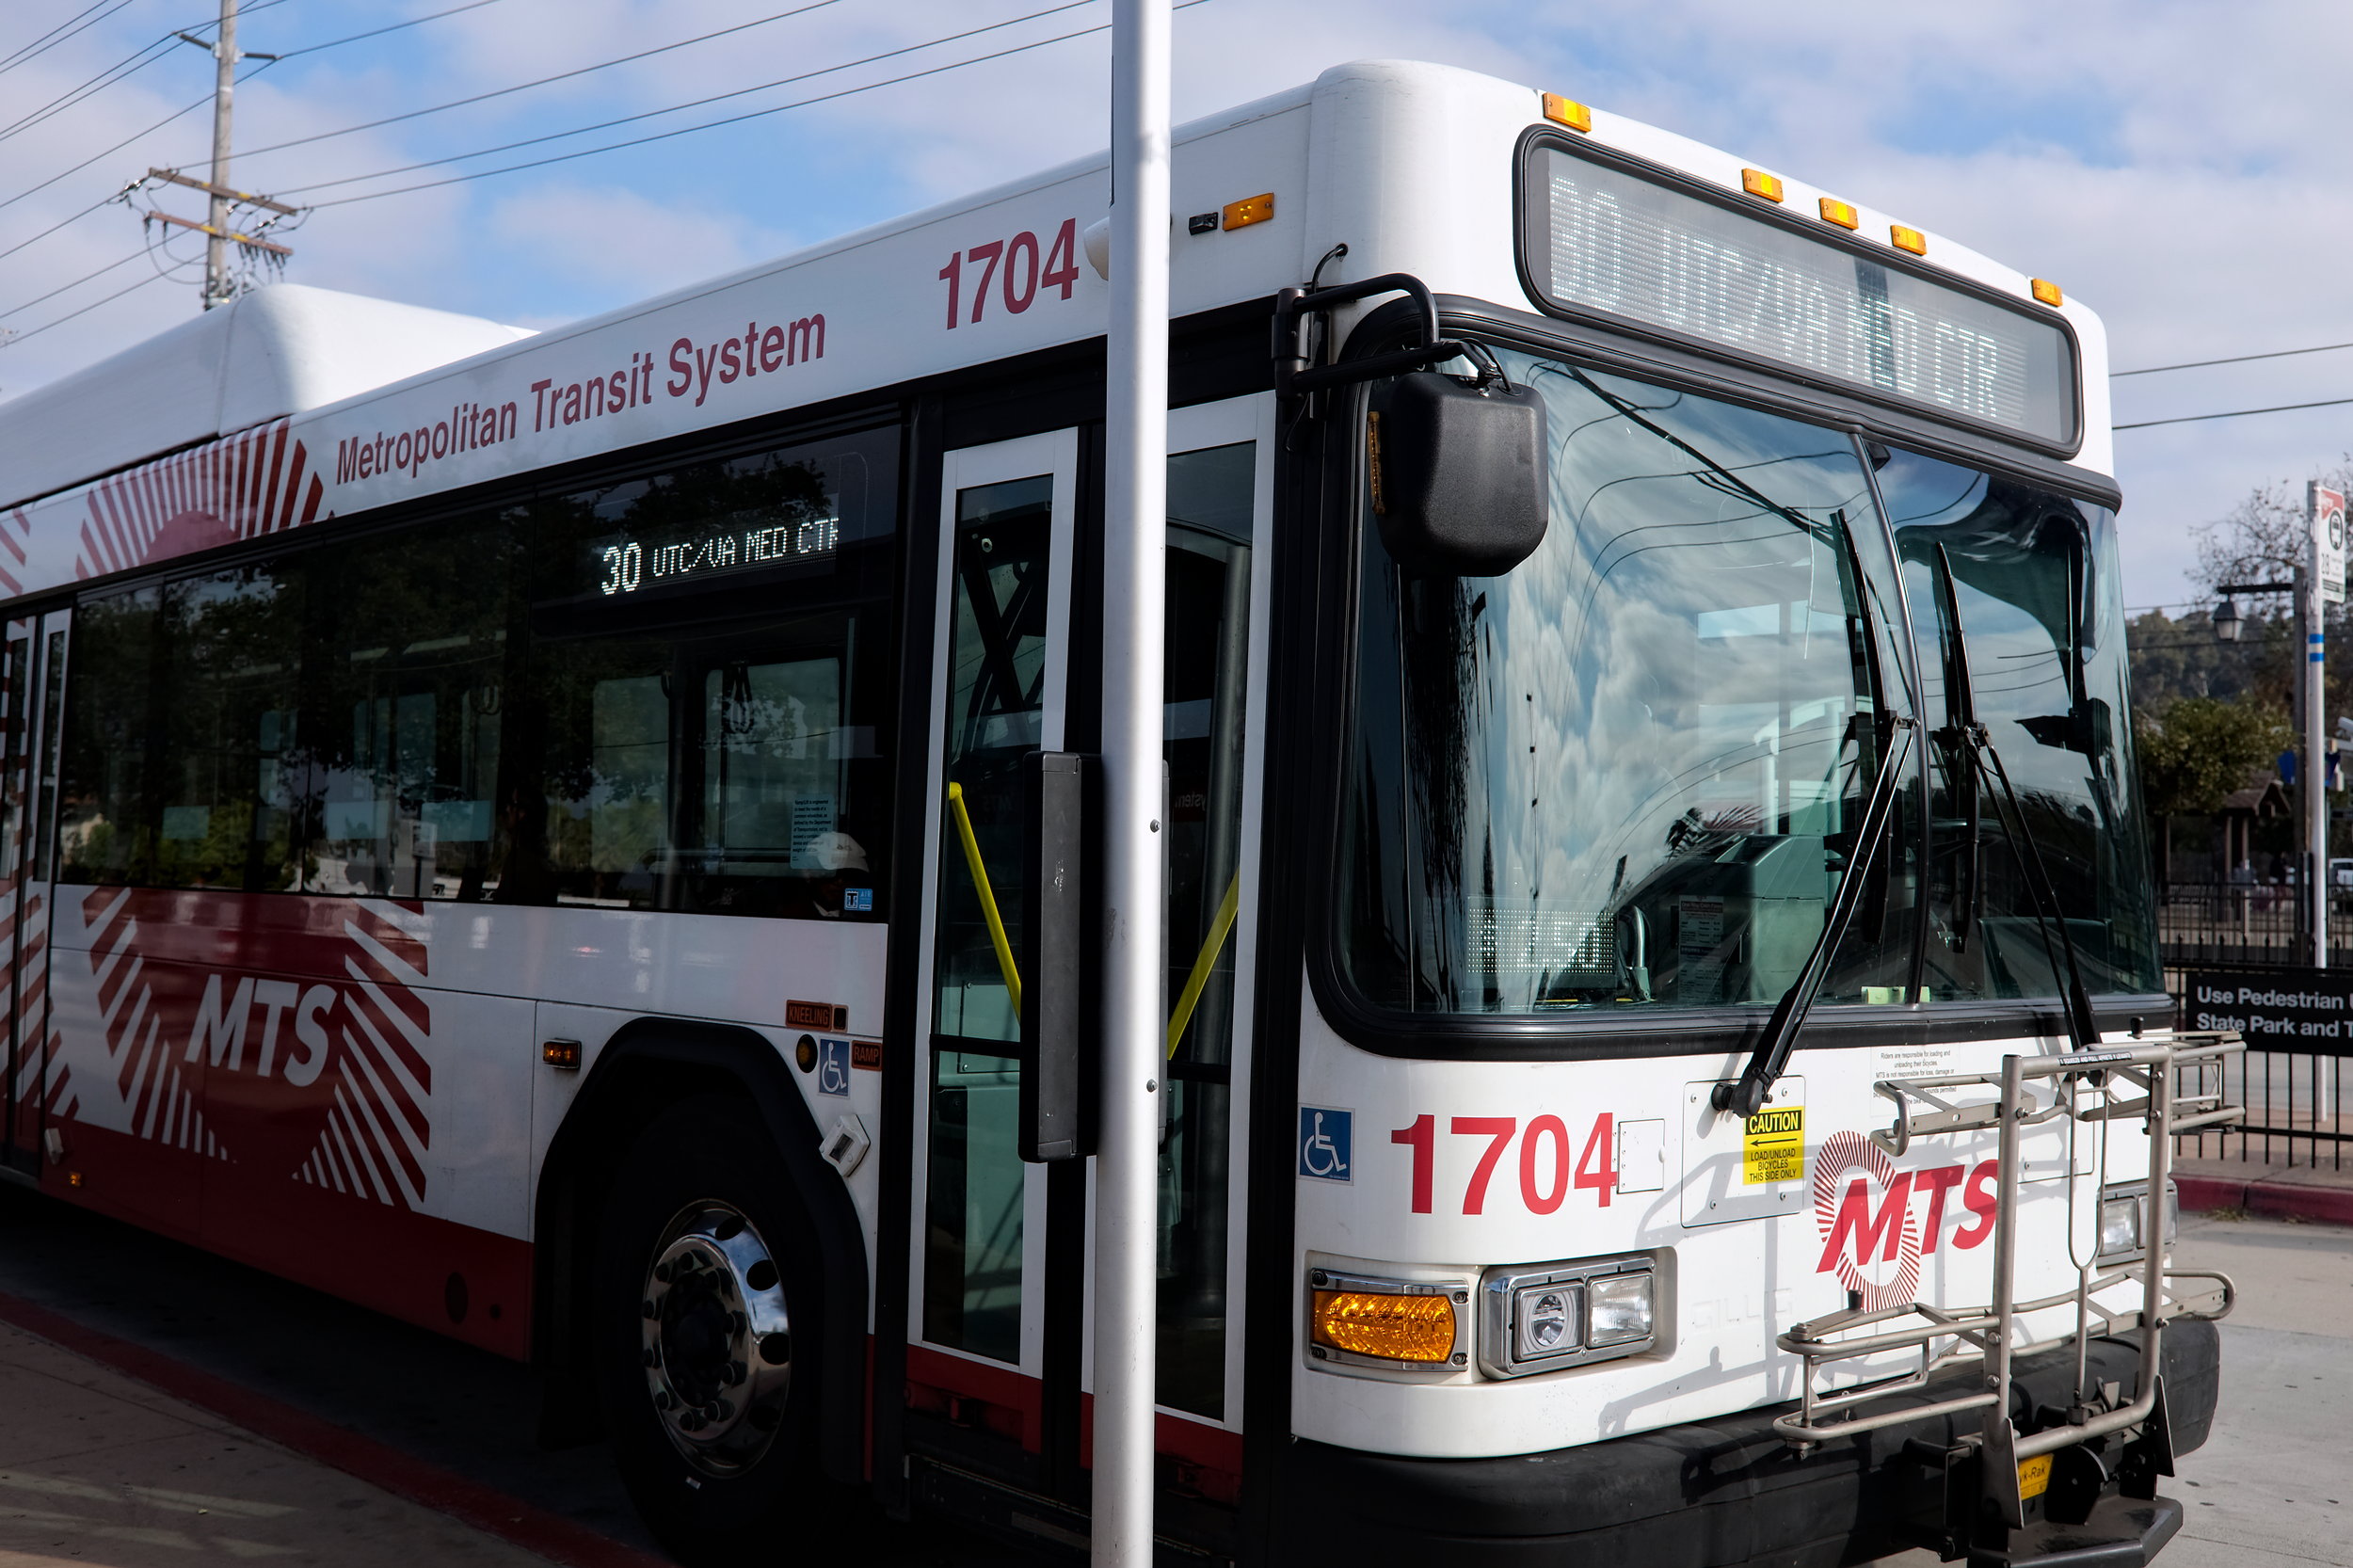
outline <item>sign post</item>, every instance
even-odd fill
[[[1170,148],[1170,0],[1115,0],[1112,16],[1112,181],[1102,665],[1105,826],[1104,1004],[1095,1224],[1096,1337],[1091,1560],[1096,1568],[1148,1568],[1153,1560],[1159,1117],[1163,1065],[1163,664]]]
[[[2313,482],[2307,486],[2311,541],[2304,609],[2307,648],[2304,699],[2305,743],[2303,779],[2309,852],[2304,886],[2313,968],[2325,968],[2328,962],[2328,919],[2330,888],[2325,678],[2325,623],[2328,605],[2346,600],[2345,495]]]

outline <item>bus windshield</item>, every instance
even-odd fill
[[[1499,578],[1417,577],[1401,569],[1365,528],[1339,873],[1340,968],[1367,1000],[1385,1009],[1421,1013],[1539,1014],[1612,1009],[1769,1007],[1791,985],[1820,937],[1896,715],[1909,715],[1941,631],[1921,602],[1907,615],[1872,473],[1889,456],[1838,432],[1566,364],[1505,353],[1504,371],[1544,395],[1550,439],[1550,529],[1535,555]],[[1897,1002],[1924,982],[1928,999],[2050,994],[2054,965],[2013,957],[1954,962],[1952,943],[1983,951],[1990,924],[2011,954],[2025,947],[2015,873],[1957,877],[1953,791],[1932,773],[1926,820],[1918,773],[1930,747],[1912,748],[1900,809],[1819,994],[1824,1002]],[[2100,949],[2085,976],[2094,990],[2147,990],[2137,958],[2086,940],[2082,923],[2128,906],[2140,840],[2130,789],[2121,789],[2121,696],[2074,682],[2074,695],[2101,699],[2087,720],[2004,728],[2005,755],[2057,744],[2070,754],[2029,760],[2038,823],[2067,816],[2063,902],[2078,941]],[[2114,537],[2087,524],[2079,547],[2012,550],[1990,566],[1959,568],[2008,605],[2053,600],[2091,608],[2062,616],[2059,646],[2081,644],[2101,620],[2084,564]],[[2015,688],[2020,649],[1988,600],[1977,607],[1986,633],[1968,652],[1980,687]],[[2010,854],[1987,804],[1974,852],[1989,868]],[[1938,682],[1918,716],[1925,731],[1945,724]],[[1971,926],[1955,899],[1983,900],[2000,906]]]

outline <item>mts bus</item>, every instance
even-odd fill
[[[2199,1086],[2228,1043],[2168,1032],[2132,750],[2102,326],[2058,289],[1842,196],[1560,97],[1447,68],[1375,62],[1187,127],[1176,149],[1165,692],[1168,1017],[1159,1278],[1160,1528],[1170,1558],[1279,1562],[1344,1549],[1441,1562],[1835,1563],[1918,1543],[1991,1564],[2109,1544],[2102,1561],[2140,1560],[2179,1525],[2158,1483],[2209,1430],[2228,1282],[2169,1272],[2166,1128],[2231,1114]],[[0,409],[10,985],[6,1168],[43,1190],[540,1367],[548,1442],[605,1440],[655,1531],[690,1561],[791,1553],[857,1496],[958,1516],[1051,1556],[1087,1540],[1090,1321],[1084,1060],[1024,1021],[1084,1012],[1086,942],[1038,952],[1044,905],[1085,891],[1084,756],[1098,736],[1106,168],[1091,160],[579,325],[536,334],[290,286],[264,290]]]

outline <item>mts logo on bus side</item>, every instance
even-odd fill
[[[295,1087],[307,1087],[317,1080],[328,1062],[331,1044],[326,1020],[342,997],[334,985],[246,977],[236,979],[232,990],[218,973],[210,975],[198,1003],[184,1059],[192,1063],[202,1057],[208,1067],[242,1072],[255,1012],[262,1016],[253,1071],[265,1079],[275,1072]]]

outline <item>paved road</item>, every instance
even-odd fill
[[[534,1447],[535,1391],[524,1368],[130,1228],[0,1185],[0,1289],[104,1334],[138,1344],[483,1484],[625,1546],[652,1550],[598,1447],[549,1455]],[[338,1545],[363,1537],[383,1543],[382,1560],[500,1564],[536,1560],[364,1484],[247,1439],[226,1424],[0,1328],[0,1385],[75,1387],[97,1423],[29,1422],[0,1409],[0,1568],[47,1568],[69,1560],[121,1568],[311,1552],[318,1561],[373,1561]],[[2187,1215],[2180,1253],[2186,1265],[2223,1268],[2242,1285],[2241,1308],[2224,1327],[2224,1405],[2208,1446],[2185,1459],[2172,1489],[2190,1505],[2188,1528],[2163,1559],[2166,1568],[2353,1568],[2353,1465],[2346,1436],[2353,1401],[2353,1229]],[[891,1532],[859,1568],[1004,1568],[1005,1555],[952,1531]],[[1928,1554],[1906,1554],[1881,1568],[1927,1568]],[[145,1435],[106,1459],[109,1440],[136,1431]]]
[[[2159,1559],[2164,1568],[2312,1568],[2318,1564],[2353,1566],[2353,1229],[2257,1219],[2226,1220],[2208,1215],[2185,1215],[2178,1255],[2182,1267],[2221,1269],[2240,1286],[2240,1304],[2223,1326],[2222,1402],[2207,1445],[2178,1462],[2179,1475],[2163,1489],[2185,1501],[2187,1516],[2183,1532]],[[1917,1551],[1883,1560],[1875,1568],[1929,1568],[1938,1559]]]

